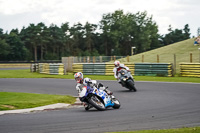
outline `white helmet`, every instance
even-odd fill
[[[118,68],[119,68],[120,62],[116,60],[114,63],[115,67]]]
[[[81,82],[83,79],[83,74],[80,72],[78,72],[74,74],[74,77],[77,83],[81,83]]]
[[[84,77],[83,84],[83,85],[87,86],[88,82],[91,82],[91,79],[86,77],[85,79]]]

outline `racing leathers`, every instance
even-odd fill
[[[83,78],[83,83],[78,83],[77,82],[76,89],[78,92],[78,94],[81,92],[83,87],[88,85],[85,83],[84,84],[84,80]],[[97,86],[97,82],[98,81],[94,80],[89,81],[92,83],[90,85],[93,89],[93,87],[97,88],[94,86]]]
[[[89,80],[90,84],[90,87],[96,89],[97,89],[97,88],[105,91],[108,95],[112,95],[112,92],[107,89],[107,88],[102,85],[104,84],[99,83],[98,84],[96,80],[92,80],[88,78],[83,79],[83,82],[81,83],[77,83],[76,88],[76,89],[78,92],[79,95],[82,90],[82,88],[87,86],[87,81],[85,80]]]
[[[125,69],[129,71],[129,68],[127,67],[123,64],[119,64],[119,66],[114,68],[113,67],[114,76],[117,80],[118,78],[118,71],[122,70],[120,69]]]

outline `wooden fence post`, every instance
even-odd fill
[[[68,58],[67,62],[68,60],[67,71],[69,71],[70,67],[70,57],[68,57]]]
[[[100,56],[100,62],[102,62],[102,56]]]
[[[159,55],[157,55],[157,63],[159,63]]]
[[[142,62],[144,62],[144,55],[142,55]]]
[[[174,76],[176,73],[176,54],[174,54],[174,69],[173,67],[174,71]]]
[[[192,53],[190,53],[190,63],[192,63]]]
[[[88,55],[87,59],[87,63],[90,63],[90,57]]]
[[[129,62],[129,54],[127,57],[127,62]]]
[[[93,63],[95,63],[95,56],[93,56]]]
[[[86,61],[86,57],[84,55],[83,60],[84,64]]]

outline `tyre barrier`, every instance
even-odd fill
[[[131,71],[132,75],[139,76],[166,76],[170,77],[174,75],[173,74],[172,63],[124,63],[125,66],[129,67],[130,71]],[[113,63],[73,63],[72,67],[74,73],[78,72],[82,72],[86,75],[113,75],[113,70],[114,66]],[[60,75],[64,75],[64,64],[60,63],[39,63],[38,68],[39,73],[50,74]]]
[[[135,63],[135,66],[134,75],[139,76],[163,76],[167,77],[165,76],[169,77],[173,76],[173,72],[172,63]]]
[[[130,70],[133,75],[138,76],[169,76],[167,77],[173,76],[172,69],[172,64],[170,63],[124,63],[125,66],[129,67]],[[113,70],[114,66],[113,63],[73,63],[73,71],[74,73],[78,72],[82,72],[87,75],[113,75]]]
[[[61,63],[39,63],[39,67],[38,65],[39,69],[39,73],[47,74],[60,75],[64,75],[64,65]]]
[[[184,77],[200,77],[200,63],[180,63],[180,75]]]
[[[32,65],[31,63],[30,70],[32,72],[39,72],[39,67],[38,63],[33,63]]]

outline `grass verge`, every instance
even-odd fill
[[[24,69],[26,70],[0,70],[0,78],[56,78],[69,79],[73,79],[74,77],[72,73],[70,73],[67,75],[51,75],[45,74],[33,73],[28,69]],[[138,81],[152,81],[169,82],[187,82],[196,83],[200,83],[200,78],[190,77],[177,77],[179,76],[171,77],[162,77],[144,76],[134,76],[135,80]],[[84,77],[88,77],[92,79],[99,80],[117,80],[114,77],[114,76],[95,75],[94,75],[84,75]]]
[[[147,130],[133,131],[118,132],[108,132],[111,133],[200,133],[200,127],[186,127],[184,128],[170,129],[154,130]]]
[[[42,74],[34,72],[30,72],[30,69],[21,69],[19,70],[0,70],[0,78],[67,78],[71,79],[70,78],[72,79],[73,77],[72,73],[71,75],[52,75]]]
[[[71,104],[75,102],[76,100],[77,99],[71,96],[65,95],[56,95],[42,94],[26,93],[8,92],[0,92],[0,111],[4,110],[8,110],[21,109],[37,107],[51,104],[60,103],[64,103]]]

